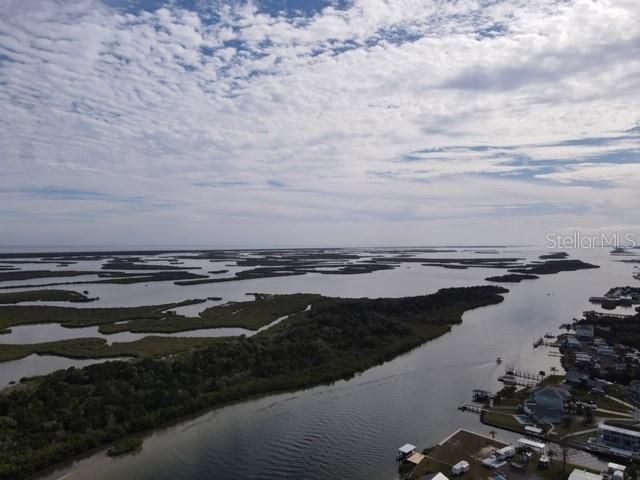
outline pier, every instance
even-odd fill
[[[458,406],[458,410],[481,414],[484,412],[488,411],[487,409],[478,405],[473,404],[469,403],[464,403]]]
[[[474,389],[472,393],[473,399],[476,402],[487,402],[491,401],[494,397],[494,394],[489,391],[480,389]]]
[[[512,366],[508,366],[505,370],[505,374],[497,379],[507,385],[513,385],[525,387],[532,387],[541,382],[545,378],[543,376],[523,370],[517,369]]]

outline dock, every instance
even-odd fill
[[[481,414],[486,411],[488,411],[487,409],[481,406],[474,404],[468,403],[464,403],[458,406],[458,410],[463,411],[474,413]]]

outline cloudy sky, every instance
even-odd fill
[[[244,1],[200,0],[167,1],[155,0],[0,0],[0,245],[175,245],[248,246],[331,245],[544,244],[546,232],[611,230],[638,231],[640,198],[640,0],[272,0]]]

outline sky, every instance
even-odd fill
[[[220,247],[399,245],[543,244],[550,233],[630,232],[640,238],[640,0],[289,0],[235,1],[212,0],[0,0],[0,245],[196,245]]]

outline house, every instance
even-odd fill
[[[581,324],[576,326],[575,330],[575,334],[578,339],[585,340],[592,340],[594,337],[594,325]]]
[[[449,480],[447,476],[440,472],[436,473],[435,473],[427,475],[423,477],[423,480]]]
[[[631,425],[607,421],[599,422],[597,440],[599,444],[613,449],[636,454],[640,453],[640,427],[631,426]]]
[[[580,342],[575,336],[571,335],[567,335],[565,338],[564,342],[564,346],[567,348],[572,349],[577,349],[581,348],[581,344]]]
[[[576,370],[569,370],[565,376],[565,383],[574,386],[585,386],[589,380],[587,376],[581,373]]]
[[[571,398],[571,394],[566,390],[562,388],[554,386],[547,386],[535,390],[532,396],[537,406],[543,406],[550,409],[564,412],[566,402]]]
[[[608,357],[612,357],[616,356],[616,354],[612,346],[606,345],[602,345],[604,346],[599,346],[596,350],[597,354],[603,356]]]
[[[536,423],[560,423],[565,415],[566,407],[567,402],[571,399],[571,395],[566,389],[556,386],[546,386],[534,390],[532,394],[523,405],[524,412],[532,418]]]
[[[581,365],[586,366],[590,365],[592,361],[592,357],[590,354],[582,352],[576,352],[575,355],[575,361],[576,363]]]
[[[602,475],[592,473],[584,471],[585,470],[574,469],[569,476],[567,480],[602,480]]]

